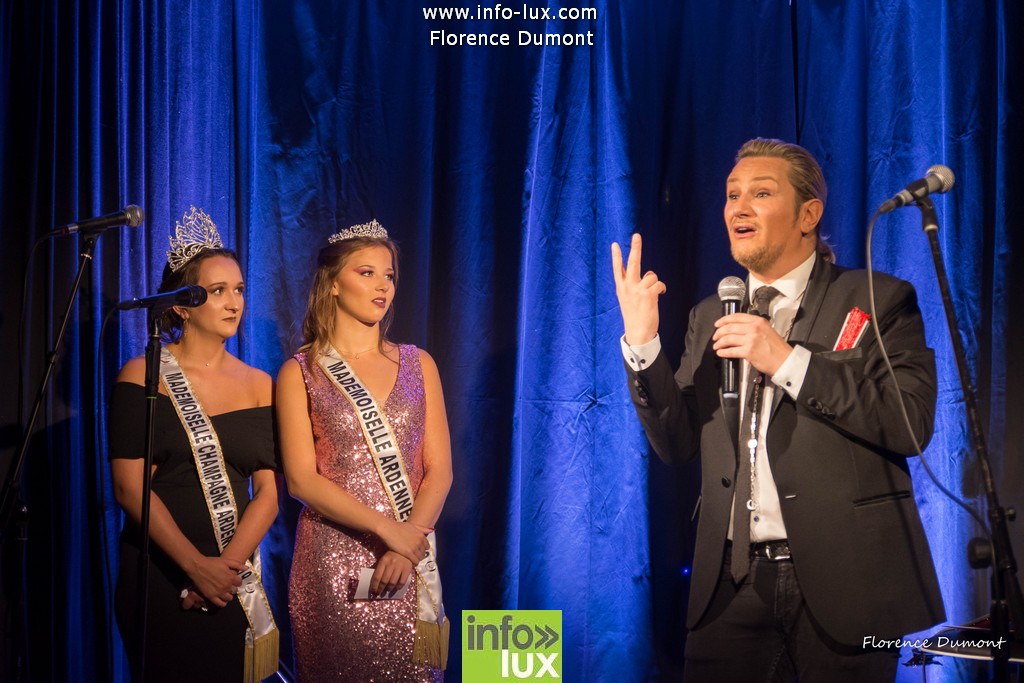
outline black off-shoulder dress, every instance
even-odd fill
[[[180,590],[190,583],[188,577],[152,540],[150,546],[146,661],[146,681],[239,681],[243,678],[245,634],[249,622],[236,598],[220,609],[210,604],[208,612],[181,609]],[[187,435],[168,396],[158,396],[154,433],[154,463],[157,467],[151,489],[165,505],[182,532],[203,555],[220,555]],[[249,501],[249,477],[258,469],[279,469],[275,446],[272,407],[266,406],[210,416],[220,442],[240,517]],[[143,456],[145,433],[145,408],[144,387],[119,381],[113,389],[109,417],[109,458],[137,459]],[[116,616],[136,681],[137,654],[136,597],[140,533],[133,521],[126,520],[120,542],[120,568],[115,597]]]

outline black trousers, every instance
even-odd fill
[[[750,571],[741,586],[732,583],[728,550],[717,589],[710,606],[697,628],[691,631],[686,642],[684,680],[688,683],[798,682],[803,683],[882,683],[895,680],[899,650],[874,650],[835,643],[821,628],[807,610],[791,560],[775,561],[759,558],[752,560]]]

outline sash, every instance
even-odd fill
[[[412,512],[414,500],[412,489],[397,441],[387,418],[371,394],[336,350],[329,345],[325,354],[319,357],[318,361],[328,378],[351,404],[356,414],[371,456],[396,518],[404,522]],[[416,567],[418,605],[413,657],[415,663],[446,669],[450,623],[444,613],[441,582],[436,560],[436,537],[433,531],[427,535],[429,547],[425,557]]]
[[[189,439],[219,549],[222,553],[235,534],[239,516],[238,511],[226,470],[221,446],[211,420],[195,396],[188,380],[173,354],[166,347],[161,350],[161,379]],[[279,649],[279,636],[261,580],[261,562],[258,546],[240,574],[242,584],[236,593],[249,622],[245,637],[244,681],[261,681],[278,671]]]

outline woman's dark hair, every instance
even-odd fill
[[[224,248],[207,248],[199,252],[177,271],[172,271],[169,264],[165,265],[158,293],[168,292],[185,286],[198,284],[200,265],[206,259],[217,256],[227,257],[240,264],[236,253],[232,250]],[[161,329],[165,344],[175,342],[181,338],[184,323],[184,319],[171,308],[167,308],[160,314]]]

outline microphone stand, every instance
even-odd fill
[[[136,603],[136,617],[138,640],[138,680],[145,681],[145,657],[147,633],[149,549],[150,542],[151,474],[153,455],[156,404],[159,393],[159,375],[161,348],[161,336],[160,309],[149,309],[148,314],[149,335],[145,353],[145,391],[146,407],[145,440],[143,464],[143,481],[140,522],[141,541],[140,546]]]
[[[965,403],[966,412],[974,449],[980,463],[991,529],[991,545],[976,537],[969,542],[970,565],[976,569],[992,566],[991,587],[991,640],[997,644],[990,647],[994,665],[994,681],[1010,681],[1009,659],[1011,642],[1024,640],[1024,602],[1017,576],[1017,567],[1008,530],[1007,522],[1015,517],[1015,511],[1004,509],[999,503],[986,444],[977,411],[975,388],[971,383],[940,247],[938,240],[938,222],[933,203],[929,197],[923,197],[915,202],[922,212],[922,227],[928,238],[946,316]],[[1010,628],[1011,620],[1016,630],[1016,637]]]
[[[53,347],[47,355],[47,362],[29,416],[28,422],[0,498],[0,513],[3,519],[2,528],[6,534],[13,517],[17,516],[18,564],[21,575],[20,579],[21,595],[17,598],[21,617],[18,623],[20,628],[20,659],[15,676],[16,681],[29,680],[28,613],[28,589],[27,554],[29,512],[27,504],[19,498],[21,469],[33,436],[33,431],[43,403],[62,345],[70,319],[72,309],[81,285],[87,263],[92,261],[99,233],[82,234],[83,239],[78,268]]]

